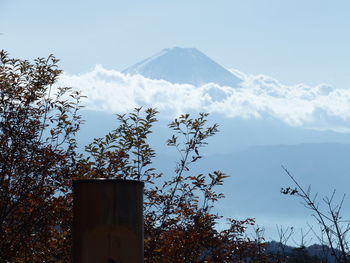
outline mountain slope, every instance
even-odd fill
[[[236,218],[244,218],[251,217],[256,218],[259,225],[263,225],[266,231],[266,238],[277,239],[276,225],[282,225],[286,227],[292,226],[299,231],[299,227],[307,227],[306,222],[318,229],[315,225],[315,220],[310,216],[311,211],[302,206],[298,198],[291,196],[282,195],[279,190],[283,187],[295,187],[280,165],[285,166],[304,188],[312,185],[311,194],[319,193],[320,207],[325,208],[321,197],[331,196],[334,189],[338,190],[335,199],[336,204],[343,194],[349,194],[350,172],[350,165],[348,157],[350,153],[350,144],[323,143],[319,144],[277,145],[252,147],[243,151],[225,154],[217,154],[205,157],[192,167],[191,174],[205,174],[218,169],[230,176],[218,190],[227,196],[214,207],[224,216]],[[156,164],[166,176],[174,167],[173,158],[161,155],[157,157]],[[350,219],[349,199],[346,198],[342,212],[343,218]]]
[[[242,81],[236,76],[195,48],[185,48],[175,47],[162,50],[162,51],[122,71],[122,73],[134,75],[139,74],[151,79],[162,79],[173,83],[190,84],[197,86],[212,82],[224,86],[228,86],[235,87]]]

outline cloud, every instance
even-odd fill
[[[85,106],[91,110],[121,113],[127,112],[138,106],[152,106],[168,116],[172,116],[191,111],[217,113],[221,114],[229,118],[242,118],[246,119],[257,118],[267,118],[279,120],[291,126],[301,126],[307,128],[327,130],[335,130],[349,133],[350,121],[350,89],[335,89],[328,85],[322,84],[314,87],[303,84],[293,85],[284,85],[277,80],[265,75],[250,75],[234,70],[230,70],[242,80],[241,85],[234,88],[221,86],[211,83],[198,87],[188,84],[175,84],[162,80],[151,80],[139,75],[125,75],[117,71],[104,69],[101,65],[97,65],[91,72],[79,75],[63,74],[59,82],[59,86],[70,86],[81,91],[88,97],[85,101]]]

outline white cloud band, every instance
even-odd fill
[[[85,102],[87,108],[93,110],[124,113],[138,106],[152,106],[164,113],[173,115],[190,111],[202,111],[214,113],[219,113],[231,118],[272,118],[280,120],[289,125],[320,129],[326,129],[342,131],[347,131],[350,126],[350,89],[334,89],[326,84],[313,87],[302,84],[290,86],[284,85],[272,78],[264,75],[250,76],[235,70],[231,71],[243,80],[241,86],[236,88],[224,87],[212,83],[197,87],[187,84],[175,84],[160,80],[151,80],[139,75],[125,75],[117,71],[104,69],[101,65],[97,65],[92,71],[81,75],[71,75],[66,73],[60,78],[59,85],[64,86],[70,86],[82,91],[88,98]]]

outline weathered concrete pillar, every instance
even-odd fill
[[[142,182],[126,180],[93,179],[91,180],[77,180],[73,182],[73,190],[74,202],[73,211],[74,215],[73,226],[73,263],[143,263],[143,189],[144,185]]]

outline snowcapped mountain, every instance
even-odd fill
[[[236,87],[241,81],[241,79],[208,57],[196,48],[185,48],[175,47],[165,49],[158,53],[124,70],[122,73],[134,75],[139,74],[151,79],[162,79],[172,83],[189,84],[197,86],[212,82],[224,86]]]

